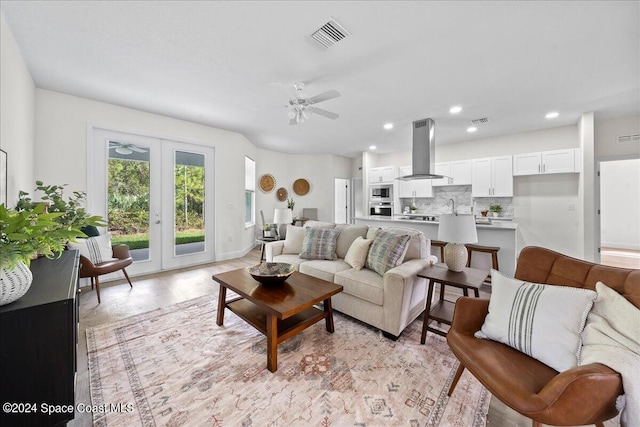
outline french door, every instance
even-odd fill
[[[127,269],[133,274],[141,274],[206,262],[214,260],[214,149],[210,147],[95,128],[92,131],[92,150],[93,166],[90,205],[92,212],[106,217],[113,242],[128,244],[135,263]]]

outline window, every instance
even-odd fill
[[[251,226],[255,224],[255,180],[256,182],[255,173],[255,161],[245,156],[245,226]]]

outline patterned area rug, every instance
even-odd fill
[[[278,346],[278,370],[273,374],[266,369],[266,338],[231,312],[225,311],[225,325],[220,327],[215,324],[217,298],[206,296],[87,330],[92,405],[104,405],[105,413],[94,413],[94,425],[101,426],[288,426],[444,426],[477,427],[485,425],[490,395],[466,370],[450,399],[446,394],[458,364],[442,337],[429,333],[425,345],[420,345],[421,320],[414,321],[396,342],[384,338],[380,331],[335,312],[335,334],[328,334],[323,320]]]

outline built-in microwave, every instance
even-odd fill
[[[369,216],[379,216],[392,217],[393,213],[393,203],[389,202],[370,202],[369,207]]]
[[[387,185],[370,185],[370,202],[393,202],[393,187],[392,183]]]

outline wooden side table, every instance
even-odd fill
[[[278,239],[274,237],[265,237],[261,238],[257,238],[256,241],[261,243],[261,250],[260,261],[261,263],[264,259],[265,249],[265,244],[270,242],[277,241]]]
[[[424,312],[421,344],[425,343],[427,330],[446,337],[446,333],[437,329],[429,327],[429,323],[433,320],[444,324],[451,325],[455,303],[444,299],[445,286],[451,286],[462,289],[464,296],[468,296],[469,289],[472,289],[476,298],[479,298],[479,288],[483,283],[489,274],[489,271],[466,267],[460,272],[456,272],[450,271],[446,266],[434,265],[424,269],[418,273],[418,276],[429,280],[427,300],[426,308]],[[432,304],[435,283],[441,283],[439,300]]]

